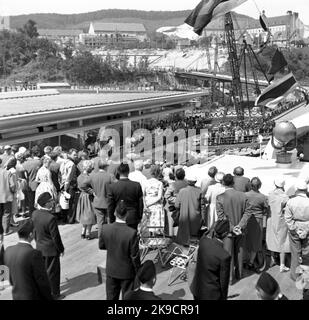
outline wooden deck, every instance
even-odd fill
[[[78,224],[73,225],[64,225],[59,227],[62,238],[65,248],[65,254],[61,261],[61,292],[66,295],[65,300],[105,300],[106,296],[105,291],[105,284],[98,283],[97,266],[101,265],[105,266],[106,252],[98,250],[98,240],[94,239],[89,241],[80,239],[81,226]],[[157,267],[157,282],[154,289],[155,293],[165,300],[192,300],[192,296],[188,288],[187,281],[178,280],[170,286],[166,285],[171,271],[170,267],[162,268],[158,262]],[[247,274],[241,281],[230,287],[229,292],[230,299],[237,300],[256,300],[255,289],[255,284],[258,278],[257,274]],[[280,274],[278,265],[269,270],[269,271],[278,281],[284,294],[291,300],[297,300],[301,299],[301,292],[297,290],[294,283],[289,277],[289,273]],[[4,290],[0,290],[0,300],[12,300],[11,287]],[[13,245],[18,241],[16,233],[5,237],[5,247]],[[145,259],[154,259],[154,254],[150,253]],[[94,227],[93,237],[96,237],[96,228]]]

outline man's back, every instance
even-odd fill
[[[247,192],[251,190],[251,188],[250,179],[242,176],[234,176],[234,189],[241,192]]]
[[[39,159],[35,159],[29,158],[31,159],[26,160],[23,164],[24,169],[27,176],[27,180],[30,188],[31,188],[32,192],[36,190],[36,185],[35,181],[36,177],[38,171],[41,166],[41,160]]]
[[[37,210],[33,212],[32,218],[34,226],[35,233],[36,247],[41,252],[44,257],[53,256],[57,256],[61,254],[64,250],[57,223],[56,218],[52,214],[45,210]]]
[[[227,298],[229,278],[231,256],[223,248],[223,244],[216,239],[211,239],[204,235],[200,241],[197,258],[195,274],[190,288],[193,295],[200,300],[226,300]]]
[[[112,180],[111,175],[104,171],[100,171],[96,172],[92,172],[90,175],[91,185],[94,191],[95,195],[93,203],[94,208],[102,208],[106,209],[107,207],[107,191],[108,185],[110,185]]]
[[[244,213],[245,209],[246,200],[244,192],[237,191],[231,188],[229,188],[223,193],[217,196],[217,205],[216,207],[219,220],[224,218],[224,215],[228,217],[232,225],[235,226],[239,224]]]
[[[52,300],[51,291],[45,268],[43,258],[40,252],[32,248],[31,244],[20,243],[5,250],[5,263],[8,267],[10,272],[10,280],[13,287],[12,293],[13,297],[13,300]]]
[[[111,277],[119,279],[130,279],[134,278],[140,265],[139,244],[137,235],[137,231],[123,223],[114,222],[113,224],[103,225],[102,231],[99,237],[99,248],[102,250],[107,250],[106,267],[106,274]]]
[[[134,224],[139,223],[142,217],[143,211],[143,194],[141,186],[139,183],[131,181],[128,179],[122,179],[117,182],[113,183],[109,186],[108,197],[108,213],[109,217],[113,219],[114,214],[116,206],[120,200],[124,200],[128,212],[126,222],[127,220],[127,224]]]

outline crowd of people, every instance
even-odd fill
[[[284,177],[275,178],[274,191],[266,196],[260,192],[262,183],[258,177],[245,178],[243,168],[237,167],[232,174],[220,172],[215,167],[211,167],[206,178],[200,181],[188,167],[175,166],[170,163],[154,163],[137,159],[121,163],[103,158],[103,153],[90,160],[86,151],[79,152],[73,148],[66,153],[61,147],[45,147],[42,155],[36,145],[30,150],[6,146],[0,159],[0,241],[2,245],[6,236],[17,230],[20,240],[18,245],[5,249],[4,262],[10,269],[13,288],[13,299],[61,299],[60,288],[60,256],[65,253],[57,223],[61,220],[65,223],[81,223],[81,239],[92,240],[91,232],[93,225],[98,224],[99,249],[107,250],[106,271],[106,296],[108,300],[118,300],[122,291],[122,299],[157,299],[153,291],[156,278],[155,269],[152,261],[141,263],[139,242],[142,237],[149,236],[166,236],[184,250],[190,246],[192,239],[200,240],[196,256],[196,266],[190,289],[194,298],[198,300],[212,299],[227,300],[229,286],[244,277],[244,267],[252,272],[260,273],[265,266],[265,247],[272,252],[272,264],[276,263],[276,253],[280,254],[280,272],[290,272],[292,280],[299,280],[300,268],[305,268],[309,253],[309,199],[307,195],[308,181],[298,181],[295,195],[289,199],[284,190]],[[263,299],[279,299],[282,295],[276,281],[265,271],[257,284],[258,296]],[[291,271],[287,265],[286,254],[291,254]],[[34,238],[36,242],[36,250],[29,245]],[[308,289],[304,286],[304,300],[308,295]],[[25,217],[20,223],[16,223],[16,217]],[[33,267],[38,276],[33,279]],[[266,225],[266,239],[262,232]]]

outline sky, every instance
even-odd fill
[[[199,0],[157,0],[153,1],[141,0],[86,0],[88,1],[77,0],[0,0],[0,16],[7,15],[15,15],[35,13],[60,13],[65,14],[90,12],[105,9],[127,9],[165,11],[170,10],[174,11],[192,9],[199,3]],[[260,11],[265,10],[267,16],[285,15],[288,10],[299,12],[301,20],[309,26],[309,0],[249,0],[235,10],[238,12],[254,17],[258,17],[258,10],[255,4],[256,3]]]

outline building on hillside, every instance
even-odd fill
[[[93,49],[95,48],[99,48],[108,44],[127,43],[147,41],[148,37],[147,32],[143,24],[135,23],[113,23],[95,22],[91,22],[89,29],[88,34],[82,34],[80,37],[80,41],[85,45]]]
[[[5,30],[10,30],[10,17],[8,16],[0,16],[0,31]]]
[[[305,28],[304,24],[299,17],[299,13],[290,11],[288,11],[286,15],[266,18],[265,11],[263,11],[263,19],[273,36],[271,41],[279,46],[288,46],[293,41],[300,40],[304,38]],[[268,35],[262,28],[260,23],[257,19],[255,22],[251,23],[247,31],[254,39],[260,37],[264,38]]]
[[[304,23],[300,20],[299,15],[297,12],[288,11],[286,15],[271,17],[267,18],[263,10],[263,18],[271,32],[273,36],[271,41],[279,46],[285,46],[289,45],[292,41],[303,39],[305,36],[305,27]],[[251,40],[257,45],[259,45],[266,40],[267,36],[267,32],[264,31],[261,25],[259,20],[253,20],[243,21],[240,26],[240,23],[234,19],[234,23],[235,37],[236,41],[241,42],[244,36],[251,37]],[[206,36],[215,36],[224,39],[225,36],[224,31],[224,27],[223,22],[220,28],[217,24],[215,28],[211,27],[205,29],[203,35]]]
[[[80,30],[76,29],[74,30],[64,29],[38,29],[39,37],[42,38],[46,38],[52,41],[61,46],[70,43],[74,45],[75,47],[79,42],[80,34],[82,34],[84,30]]]

